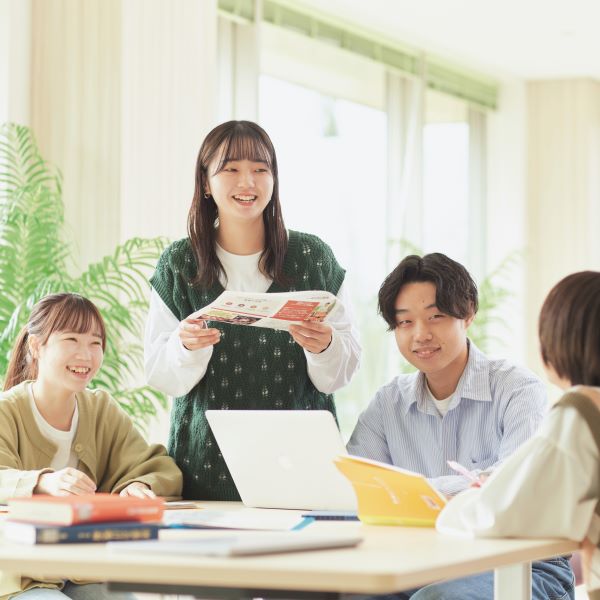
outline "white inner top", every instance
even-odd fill
[[[35,402],[32,390],[32,383],[27,387],[32,412],[37,425],[44,437],[57,446],[57,451],[50,464],[49,467],[55,470],[60,470],[67,467],[77,467],[79,460],[77,456],[72,450],[72,442],[76,433],[78,424],[78,408],[76,402],[70,429],[69,431],[63,431],[55,428],[47,422],[41,414]]]

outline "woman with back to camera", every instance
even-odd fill
[[[279,198],[277,160],[271,140],[262,128],[249,121],[227,121],[211,131],[202,143],[197,160],[194,194],[188,217],[188,237],[174,243],[163,252],[151,281],[152,293],[145,338],[145,364],[148,383],[174,397],[168,449],[184,473],[184,498],[238,500],[239,496],[205,418],[206,409],[324,409],[336,414],[332,393],[347,384],[359,366],[360,348],[349,309],[344,270],[337,262],[330,248],[316,236],[285,229]],[[201,321],[187,317],[216,299],[225,289],[244,292],[279,292],[323,289],[339,297],[327,323],[307,322],[290,327],[290,332]],[[306,181],[306,193],[310,193],[310,181]]]
[[[499,467],[481,488],[468,490],[457,496],[448,504],[438,518],[437,527],[442,533],[491,537],[565,537],[582,542],[584,572],[590,600],[600,600],[600,272],[584,271],[569,275],[556,284],[546,298],[539,317],[539,339],[542,358],[549,380],[563,390],[563,396],[552,409],[537,433]]]

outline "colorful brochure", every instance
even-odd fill
[[[276,329],[288,330],[290,324],[304,321],[323,322],[332,311],[336,303],[336,297],[331,293],[324,291],[309,291],[278,293],[252,293],[228,291],[224,291],[217,299],[205,307],[191,314],[188,318],[233,324]]]
[[[376,525],[433,526],[439,514],[446,503],[446,499],[422,475],[387,464],[351,455],[341,455],[334,460],[337,467],[350,481],[357,495],[359,519],[364,523]]]

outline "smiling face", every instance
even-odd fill
[[[273,196],[274,179],[269,166],[266,162],[245,159],[235,160],[229,160],[220,165],[222,157],[218,156],[209,164],[208,171],[207,191],[212,197],[217,207],[220,221],[228,220],[241,221],[262,221],[262,214]]]
[[[38,366],[38,380],[50,385],[59,392],[74,393],[82,391],[96,374],[102,364],[103,356],[103,346],[102,337],[99,331],[92,330],[86,333],[82,333],[66,331],[57,331],[52,333],[43,345],[36,336],[31,336],[30,341],[32,355],[36,357]]]
[[[436,286],[430,282],[415,282],[404,285],[397,296],[395,304],[396,324],[394,331],[398,348],[406,360],[426,375],[430,388],[437,398],[436,389],[445,394],[448,388],[453,392],[466,364],[468,356],[467,330],[474,317],[459,319],[445,314],[439,310],[436,304]]]

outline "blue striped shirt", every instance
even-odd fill
[[[535,433],[548,409],[545,386],[531,371],[499,359],[489,359],[469,341],[469,357],[445,417],[440,415],[427,389],[425,375],[420,372],[408,375],[399,375],[379,390],[367,408],[361,415],[347,446],[350,453],[418,472],[428,477],[438,490],[451,496],[469,486],[470,482],[464,477],[455,473],[447,464],[448,459],[457,461],[472,471],[479,472],[493,467],[506,458]]]

